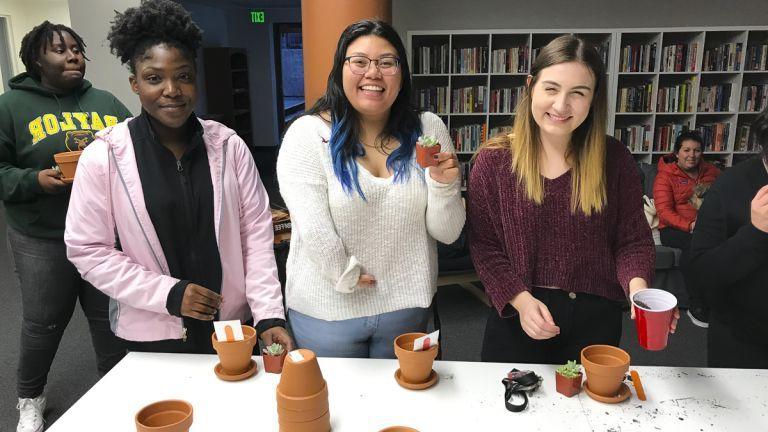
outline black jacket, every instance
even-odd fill
[[[691,244],[691,257],[687,272],[692,283],[696,283],[704,294],[715,318],[730,328],[733,337],[745,342],[768,346],[768,234],[757,229],[750,221],[751,202],[758,190],[768,184],[768,173],[761,159],[756,157],[737,165],[723,173],[710,188],[699,211]]]

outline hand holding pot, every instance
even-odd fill
[[[433,166],[429,167],[429,174],[432,179],[443,184],[450,184],[458,178],[459,174],[459,166],[458,159],[455,153],[441,152],[436,154],[438,162],[437,166]]]
[[[560,329],[555,323],[546,305],[537,299],[526,290],[516,296],[511,303],[514,308],[518,311],[522,329],[532,338],[538,340],[542,340],[552,338],[560,333]]]
[[[269,346],[273,343],[277,343],[283,346],[285,350],[289,352],[294,350],[293,342],[287,331],[282,327],[276,326],[262,332],[260,336],[261,340],[264,342],[265,346]]]
[[[190,283],[186,287],[182,301],[181,308],[181,315],[200,320],[207,321],[213,320],[220,306],[222,299],[221,295],[194,283]]]
[[[60,178],[60,174],[54,169],[45,169],[38,172],[38,181],[43,191],[48,194],[59,194],[65,191],[69,186],[68,184],[63,182]]]
[[[751,223],[759,230],[768,233],[768,184],[759,190],[751,202]]]

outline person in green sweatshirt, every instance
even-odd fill
[[[104,374],[125,355],[124,343],[114,335],[109,325],[110,302],[108,297],[81,279],[77,270],[67,259],[63,235],[71,185],[64,181],[54,166],[53,154],[81,149],[91,141],[99,130],[116,124],[131,116],[129,110],[109,92],[96,89],[85,78],[85,44],[80,36],[69,27],[45,21],[31,30],[22,40],[20,57],[27,70],[9,80],[10,90],[0,96],[0,199],[4,204],[8,228],[8,241],[14,268],[20,283],[23,317],[17,374],[18,408],[21,413],[17,432],[42,431],[45,405],[44,386],[61,338],[78,300],[88,320],[100,374]]]

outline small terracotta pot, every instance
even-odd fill
[[[422,168],[426,168],[430,166],[437,166],[438,162],[434,159],[434,155],[440,152],[442,146],[437,145],[430,147],[424,147],[418,143],[416,145],[416,158],[417,162]]]
[[[556,391],[568,397],[571,397],[577,394],[581,391],[582,379],[582,373],[580,372],[577,377],[569,378],[562,375],[556,372]]]
[[[279,420],[286,423],[295,422],[307,422],[315,420],[321,417],[330,410],[326,402],[325,407],[311,410],[299,411],[288,410],[278,405],[277,410]]]
[[[293,411],[301,411],[322,410],[324,407],[326,411],[328,407],[328,389],[326,384],[321,391],[309,396],[301,397],[293,397],[283,394],[278,387],[276,390],[276,399],[278,407]]]
[[[142,408],[135,416],[136,427],[138,432],[187,432],[192,424],[193,420],[193,410],[192,405],[185,401],[181,400],[165,400],[150,404]]]
[[[315,353],[310,350],[304,349],[297,350],[304,359],[296,362],[289,352],[284,362],[280,381],[277,388],[282,394],[289,397],[298,398],[311,396],[321,391],[327,386],[319,367]]]
[[[278,419],[279,425],[279,430],[282,432],[327,432],[331,430],[330,421],[330,413],[328,411],[320,417],[314,420],[306,422],[288,422]]]
[[[229,375],[238,375],[243,373],[249,368],[254,346],[257,342],[256,331],[252,326],[242,325],[244,340],[240,341],[222,342],[218,341],[215,331],[211,336],[212,344],[218,355],[223,371]]]
[[[284,362],[287,352],[284,351],[282,355],[276,356],[271,355],[262,353],[262,358],[264,365],[265,371],[269,373],[281,374]]]
[[[63,178],[70,179],[74,179],[76,171],[78,161],[83,151],[73,151],[71,152],[66,152],[58,153],[54,154],[54,159],[60,170]]]
[[[414,340],[425,335],[425,333],[407,333],[397,337],[394,342],[394,346],[395,354],[398,359],[402,379],[411,384],[416,384],[426,382],[429,378],[432,368],[434,360],[438,353],[438,346],[434,345],[424,351],[413,351]]]
[[[401,426],[391,426],[393,427],[388,427],[379,431],[380,432],[420,432],[417,430],[409,427]]]
[[[581,362],[587,377],[587,385],[590,391],[598,395],[608,397],[615,396],[618,392],[629,368],[630,360],[629,354],[617,347],[606,345],[590,345],[581,350]]]

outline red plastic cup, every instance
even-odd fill
[[[648,350],[654,351],[663,350],[667,345],[671,325],[677,305],[677,298],[667,291],[650,288],[635,293],[632,299],[632,304],[635,311],[635,323],[639,342],[642,347]]]

